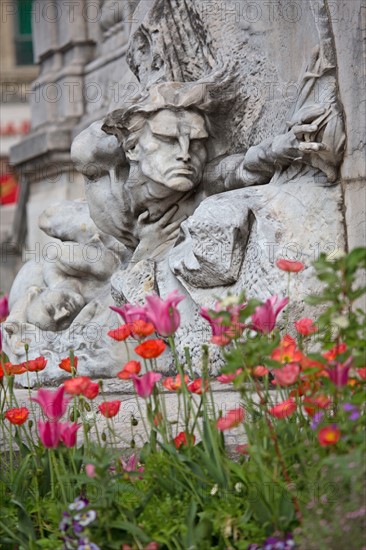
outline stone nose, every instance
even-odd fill
[[[185,136],[182,136],[178,138],[179,147],[177,155],[177,160],[180,160],[186,163],[190,161],[191,157],[189,152],[190,142],[189,138]]]

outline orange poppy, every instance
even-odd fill
[[[139,355],[145,359],[151,359],[159,357],[166,349],[166,345],[164,341],[160,339],[154,340],[147,340],[139,345],[135,348],[135,352]]]

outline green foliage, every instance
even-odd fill
[[[225,347],[225,374],[235,374],[234,386],[240,393],[240,406],[244,408],[245,447],[240,453],[227,446],[224,432],[238,425],[234,416],[227,426],[218,427],[228,411],[216,413],[211,390],[205,391],[205,382],[208,378],[208,347],[204,344],[202,355],[202,391],[194,395],[183,382],[179,394],[180,408],[174,423],[165,418],[164,398],[156,387],[145,405],[150,431],[143,446],[137,451],[134,443],[121,462],[120,441],[111,420],[103,434],[86,419],[92,408],[85,398],[76,397],[71,412],[85,428],[83,444],[69,449],[61,444],[55,449],[45,449],[31,425],[12,426],[3,416],[10,402],[14,406],[14,376],[6,376],[0,388],[1,404],[0,422],[4,443],[0,481],[0,546],[6,550],[66,549],[61,536],[73,536],[72,521],[79,522],[72,503],[81,496],[86,498],[83,511],[92,516],[81,534],[104,550],[120,550],[124,544],[139,550],[155,540],[161,550],[247,549],[252,542],[260,544],[274,533],[295,532],[299,550],[361,547],[363,543],[362,485],[365,474],[364,414],[365,410],[365,315],[356,303],[365,293],[360,276],[366,268],[366,249],[356,249],[349,254],[331,261],[323,254],[314,265],[318,277],[324,284],[321,294],[306,299],[321,312],[315,322],[319,328],[316,334],[289,339],[276,328],[267,335],[250,329],[251,318],[260,302],[231,296],[221,303],[222,310],[211,313],[230,334],[231,344]],[[271,379],[286,365],[297,365],[299,372],[292,381],[273,385]],[[281,402],[290,402],[291,411],[280,415],[272,410]],[[191,360],[187,354],[187,369],[176,363],[182,381],[184,372],[191,372]],[[266,367],[274,374],[255,375],[257,366]],[[62,532],[60,522],[63,517],[72,518]],[[185,438],[177,439],[178,426],[184,426]],[[315,409],[308,408],[312,399],[320,399]],[[130,423],[133,442],[137,419]],[[126,462],[136,451],[140,461]],[[69,548],[77,548],[75,536]],[[329,429],[333,438],[325,439]],[[154,421],[161,414],[161,423]],[[341,375],[335,377],[336,367]]]

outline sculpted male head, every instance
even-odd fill
[[[201,180],[207,157],[206,143],[210,133],[210,124],[206,113],[207,105],[203,100],[204,89],[202,83],[199,87],[191,84],[171,83],[164,83],[151,88],[148,95],[142,98],[129,108],[117,110],[108,116],[102,128],[105,132],[114,134],[123,148],[127,157],[131,163],[138,163],[140,172],[148,179],[177,191],[185,192],[197,186]]]

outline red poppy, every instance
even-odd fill
[[[162,383],[163,386],[170,391],[177,391],[181,389],[182,385],[181,375],[179,373],[175,378],[173,377],[167,377]],[[189,381],[189,379],[188,375],[184,375],[184,379],[185,385],[187,385]]]
[[[122,341],[126,340],[130,335],[131,337],[131,329],[129,324],[124,324],[120,326],[117,329],[111,330],[107,333],[108,335],[109,336],[117,341]]]
[[[163,416],[161,412],[157,412],[153,419],[154,426],[155,424],[156,428],[163,420]]]
[[[309,396],[304,397],[303,404],[305,410],[309,416],[313,417],[316,412],[320,409],[324,409],[328,407],[331,403],[331,399],[324,395],[319,395],[315,397]]]
[[[253,373],[252,373],[254,377],[262,377],[266,375],[268,375],[269,371],[265,366],[258,365],[253,369]]]
[[[29,415],[29,411],[26,407],[22,407],[20,408],[16,408],[8,409],[5,413],[4,415],[7,420],[14,425],[21,425],[25,423]]]
[[[90,378],[85,376],[77,376],[79,377],[72,378],[65,381],[64,384],[65,389],[66,393],[73,395],[80,395],[84,393],[84,392],[91,382]]]
[[[325,446],[334,445],[338,442],[341,436],[341,432],[335,423],[334,425],[324,427],[319,431],[318,435],[318,439],[321,446]]]
[[[272,383],[282,386],[288,386],[294,384],[298,379],[300,371],[300,366],[295,363],[288,363],[290,364],[285,364],[282,368],[276,369],[273,372],[275,379]]]
[[[115,401],[105,402],[101,403],[98,407],[98,408],[102,415],[106,417],[106,418],[110,418],[116,416],[118,413],[120,408],[121,402],[122,401],[116,400]]]
[[[190,446],[195,444],[195,440],[196,440],[195,436],[192,434],[188,434],[185,432],[180,432],[174,439],[174,444],[177,449],[179,449],[182,445],[185,446]]]
[[[155,327],[152,322],[147,322],[143,320],[138,320],[134,321],[131,325],[131,331],[134,337],[137,338],[141,338],[146,337],[154,333],[155,331]]]
[[[243,455],[248,455],[249,453],[249,448],[248,444],[239,444],[235,447],[235,451],[240,454]]]
[[[131,379],[131,375],[138,375],[141,369],[141,363],[138,361],[132,360],[125,364],[123,368],[117,375],[118,378],[125,380]]]
[[[277,267],[282,270],[286,272],[292,272],[296,273],[302,271],[305,267],[305,266],[302,262],[298,261],[284,259],[280,259],[276,261],[276,263]]]
[[[44,370],[47,364],[47,360],[42,356],[24,363],[25,368],[30,372],[36,372]]]
[[[189,391],[196,394],[201,395],[205,390],[207,393],[209,386],[208,379],[205,380],[205,388],[202,387],[202,378],[198,378],[193,381],[187,386]]]
[[[222,417],[217,420],[217,426],[216,424],[218,430],[223,431],[231,429],[236,427],[242,423],[245,415],[244,411],[245,410],[241,407],[235,409],[229,410],[226,415]]]
[[[84,397],[91,400],[95,398],[99,393],[99,385],[96,381],[95,383],[90,381],[83,393]]]
[[[19,375],[24,373],[28,371],[27,370],[22,362],[22,364],[13,364],[9,362],[6,363],[4,363],[3,368],[6,374],[10,376],[15,375]]]
[[[295,327],[298,333],[305,337],[317,332],[318,328],[314,323],[312,319],[308,318],[304,318],[295,322]]]
[[[347,349],[347,345],[343,343],[339,343],[341,344],[337,344],[327,352],[323,353],[323,357],[324,357],[329,361],[334,361],[338,356],[339,355],[344,354]]]
[[[72,368],[70,356],[69,357],[62,359],[60,363],[59,364],[59,368],[60,368],[71,374],[72,373],[72,369],[77,370],[78,358],[75,356],[74,355],[73,362],[73,366]]]
[[[288,417],[292,415],[296,410],[296,403],[293,398],[289,398],[289,399],[274,406],[268,411],[269,413],[270,414],[276,418],[280,419]]]
[[[356,371],[362,380],[366,380],[366,369],[365,367],[363,368],[358,368],[357,371]]]
[[[1,363],[0,364],[0,381],[3,379],[4,375],[4,373]]]
[[[284,364],[289,363],[297,363],[301,361],[303,357],[302,353],[297,347],[296,342],[290,335],[286,334],[281,341],[279,346],[272,351],[271,358],[274,360]]]
[[[166,345],[164,341],[160,339],[156,339],[154,340],[147,340],[139,345],[135,348],[135,352],[142,357],[146,359],[150,359],[159,357],[166,349]]]

